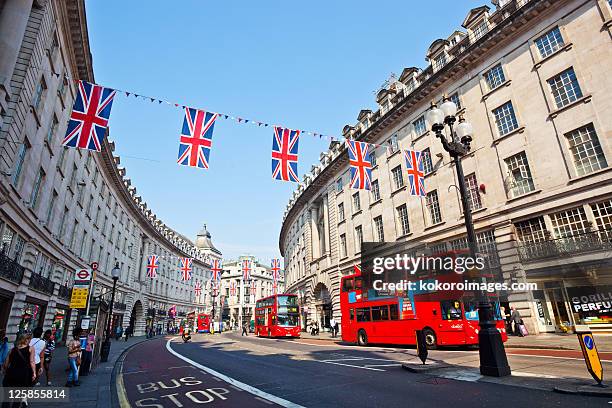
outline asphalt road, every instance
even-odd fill
[[[447,378],[425,374],[411,373],[401,368],[401,361],[416,360],[414,350],[371,347],[361,348],[324,342],[242,337],[234,333],[219,335],[195,335],[193,341],[185,344],[178,337],[169,342],[162,338],[136,345],[126,356],[119,378],[120,401],[125,399],[133,407],[195,407],[204,403],[217,407],[266,407],[277,405],[288,407],[436,407],[440,406],[465,407],[582,407],[610,406],[606,398],[559,394],[547,391],[477,381],[469,370],[454,370]],[[572,364],[584,363],[577,360],[567,360],[559,356],[549,358],[528,354],[510,356],[512,369],[518,373],[543,364],[552,364],[558,374],[571,369]],[[435,351],[432,358],[442,358],[450,353],[458,360],[471,361],[477,357],[477,352],[467,350]]]

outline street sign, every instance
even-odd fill
[[[91,320],[90,316],[83,316],[81,319],[81,329],[85,330],[89,329],[90,324],[90,320]]]
[[[75,279],[73,287],[78,288],[89,288],[92,278],[93,275],[92,270],[88,269],[77,269],[75,272]]]
[[[576,330],[584,359],[587,366],[587,369],[594,379],[600,384],[602,384],[603,378],[603,369],[597,350],[592,332],[589,330],[581,330],[577,325]]]
[[[90,266],[93,271],[97,271],[99,266],[98,262],[92,262]]]
[[[89,288],[87,287],[83,288],[79,287],[73,287],[72,294],[69,307],[72,308],[81,309],[86,307],[89,293]]]

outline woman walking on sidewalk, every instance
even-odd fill
[[[3,387],[31,387],[36,379],[36,370],[34,356],[35,352],[34,347],[30,346],[31,334],[23,333],[18,338],[15,346],[10,352],[3,367],[5,373],[4,378],[2,383]]]
[[[67,345],[68,353],[68,359],[70,371],[69,372],[66,387],[79,386],[78,377],[78,367],[81,363],[80,359],[81,351],[81,343],[79,339],[81,331],[78,327],[73,330],[73,339],[70,340]]]
[[[43,366],[46,378],[46,384],[47,386],[51,385],[50,368],[54,350],[55,350],[55,342],[51,330],[47,330],[44,334],[43,339],[46,343],[44,354]]]

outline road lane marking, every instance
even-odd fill
[[[343,366],[356,368],[369,370],[376,371],[380,371],[384,372],[386,370],[380,369],[367,367],[341,363],[332,361],[320,361],[322,360],[318,361],[327,364],[331,364]]]
[[[127,394],[124,384],[123,377],[123,360],[121,360],[119,371],[117,377],[116,384],[118,397],[120,408],[132,408],[128,401]]]
[[[166,346],[167,349],[170,353],[188,363],[210,374],[214,377],[216,377],[232,385],[242,389],[256,396],[286,408],[305,408],[303,406],[265,392],[252,386],[234,379],[228,376],[203,365],[184,356],[173,350],[170,345],[173,339],[173,337],[167,341]]]
[[[384,367],[399,366],[402,364],[398,362],[397,363],[391,364],[382,364],[366,365],[362,367]]]

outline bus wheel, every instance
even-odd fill
[[[360,346],[367,346],[368,342],[368,338],[366,333],[365,330],[361,329],[360,329],[357,336],[358,344]]]
[[[433,350],[437,348],[437,339],[436,335],[434,331],[428,328],[424,328],[423,331],[425,338],[427,349]]]

